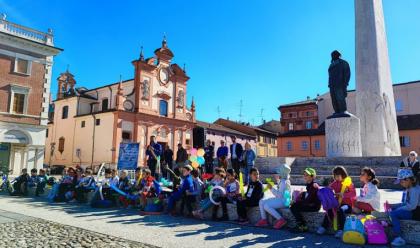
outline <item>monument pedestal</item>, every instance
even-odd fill
[[[362,155],[361,139],[360,132],[360,119],[353,115],[350,115],[350,117],[332,118],[325,121],[326,144],[327,148],[327,157],[361,157]]]

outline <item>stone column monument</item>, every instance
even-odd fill
[[[361,124],[361,132],[362,156],[400,156],[401,154],[395,108],[387,44],[382,4],[382,0],[355,0],[356,52],[356,115],[360,118]]]

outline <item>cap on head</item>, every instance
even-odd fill
[[[309,168],[307,168],[303,171],[310,176],[316,176],[316,172],[315,169],[311,168],[307,167]]]
[[[414,177],[414,175],[411,169],[399,169],[398,172],[397,176],[397,180],[393,183],[397,184],[401,182],[400,181],[405,179]]]
[[[410,151],[409,155],[412,156],[416,157],[419,155],[414,151]]]

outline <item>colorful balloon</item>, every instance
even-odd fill
[[[198,164],[203,165],[205,163],[205,159],[202,157],[197,157],[197,160]]]
[[[192,148],[190,152],[190,153],[192,156],[196,156],[197,154],[197,149],[196,148]]]
[[[203,157],[205,153],[204,149],[200,148],[199,150],[198,148],[197,154],[198,156]]]
[[[190,156],[189,160],[192,162],[197,162],[197,156]]]
[[[200,166],[199,165],[197,161],[193,161],[192,163],[192,167],[195,169],[196,169]]]

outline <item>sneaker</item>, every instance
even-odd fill
[[[343,231],[342,230],[338,230],[335,234],[335,238],[341,239],[343,235]]]
[[[396,237],[391,243],[392,246],[403,246],[407,243],[406,242],[403,238],[399,237]]]
[[[258,227],[264,227],[268,226],[268,221],[266,219],[262,219],[258,221],[255,226]]]
[[[273,227],[275,228],[273,229],[280,229],[288,222],[283,218],[281,218],[275,222]]]
[[[204,217],[203,213],[199,212],[201,211],[195,210],[197,211],[193,211],[192,213],[194,217],[200,219],[204,219]]]
[[[317,230],[316,232],[318,235],[322,235],[325,234],[326,230],[324,227],[320,226]]]

